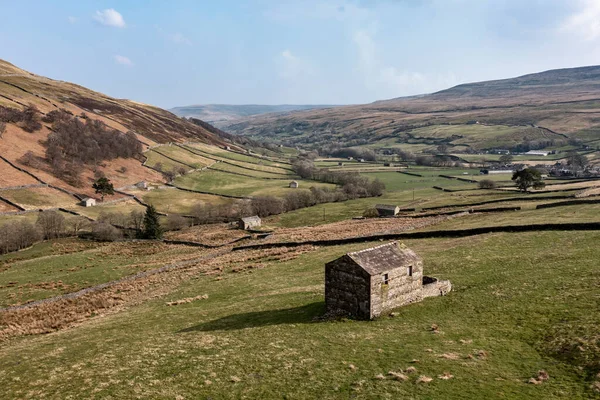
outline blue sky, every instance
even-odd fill
[[[34,73],[79,84],[118,98],[128,98],[167,108],[182,105],[215,103],[240,104],[352,104],[436,91],[461,83],[509,77],[556,68],[600,64],[600,0],[313,0],[127,1],[60,1],[0,0],[0,57]]]

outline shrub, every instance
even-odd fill
[[[478,188],[483,189],[495,189],[497,186],[496,182],[492,180],[488,179],[484,179],[478,182]]]
[[[182,166],[177,169],[177,174],[181,175],[182,176],[186,174],[187,173],[187,169],[184,167]]]
[[[190,226],[190,221],[186,218],[180,215],[175,214],[171,214],[167,217],[166,228],[168,230],[181,230],[186,228]]]
[[[92,224],[92,237],[97,240],[102,241],[114,241],[118,240],[122,238],[122,232],[111,224],[104,222],[96,222]]]
[[[20,127],[27,132],[31,133],[36,131],[42,128],[40,121],[40,113],[36,106],[32,105],[28,105],[24,110],[22,114],[23,116],[22,120],[20,123]]]

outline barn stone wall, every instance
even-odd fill
[[[325,273],[325,289],[326,311],[329,314],[346,313],[362,319],[370,319],[370,277],[368,273],[354,263],[347,255],[341,258],[326,264]]]
[[[391,270],[383,274],[375,275],[371,276],[371,303],[370,318],[376,317],[395,308],[411,303],[421,301],[423,298],[422,290],[423,286],[422,282],[423,276],[423,264],[421,260],[412,264],[412,277],[408,273],[408,265]],[[388,284],[384,284],[385,274],[388,274]]]
[[[434,278],[433,277],[433,282],[423,285],[422,294],[423,298],[428,297],[444,296],[450,292],[452,288],[452,286],[449,280],[444,280],[440,281]]]

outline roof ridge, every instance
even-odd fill
[[[384,247],[396,244],[397,246],[398,242],[397,241],[393,241],[388,243],[387,243],[373,247],[357,251],[353,252],[347,253],[348,256],[357,255],[361,253],[378,249]]]

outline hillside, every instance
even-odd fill
[[[534,144],[534,148],[563,147],[569,139],[579,139],[596,147],[600,138],[600,66],[555,70],[508,79],[459,85],[433,94],[380,101],[369,104],[289,113],[284,115],[272,114],[247,118],[222,127],[226,131],[308,148],[320,148],[329,144],[345,146],[395,147],[418,152],[432,149],[441,144],[446,144],[455,152],[466,152],[501,147],[509,148],[521,144]]]
[[[226,124],[241,118],[270,113],[283,113],[295,111],[301,111],[334,107],[330,105],[253,105],[255,104],[245,105],[210,104],[206,105],[195,105],[176,107],[168,110],[181,117],[194,117],[218,125]]]
[[[52,123],[44,121],[50,113],[64,110],[66,115],[84,124],[87,120],[101,122],[109,134],[120,135],[131,132],[139,142],[142,150],[160,143],[192,141],[223,145],[223,139],[205,128],[190,122],[162,109],[130,100],[116,99],[71,83],[59,81],[36,75],[21,69],[0,59],[0,106],[4,110],[20,112],[28,106],[35,106],[37,110],[35,118],[43,121],[39,127],[31,132],[26,132],[23,128],[23,124],[9,121],[0,137],[0,155],[6,159],[0,162],[0,174],[3,178],[2,187],[19,186],[43,181],[79,193],[90,195],[91,191],[87,182],[96,173],[104,173],[114,182],[116,187],[134,183],[143,180],[162,181],[162,177],[158,172],[142,167],[143,158],[139,156],[127,158],[100,158],[95,166],[85,162],[74,167],[82,176],[82,184],[78,185],[53,172],[46,154],[48,146],[48,137],[52,130]],[[27,152],[30,161],[29,165],[24,165],[23,158]],[[27,172],[20,172],[14,167],[23,168]]]

